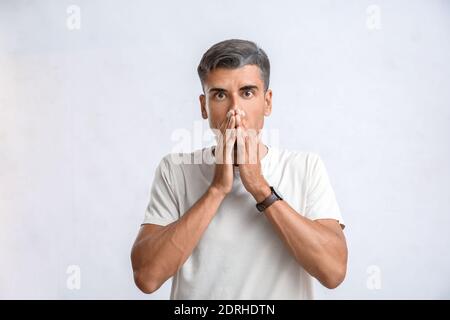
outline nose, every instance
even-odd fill
[[[230,104],[228,114],[231,114],[233,111],[235,115],[245,116],[245,113],[242,107],[239,103],[239,95],[237,94],[233,94],[232,96],[231,94]]]
[[[239,98],[237,94],[236,93],[232,93],[230,99],[230,103],[229,110],[238,110],[239,108]]]
[[[233,114],[237,116],[244,117],[246,115],[244,110],[243,110],[238,107],[237,108],[233,108],[228,111],[226,117],[227,115],[227,118],[231,116]]]

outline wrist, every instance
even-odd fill
[[[223,200],[226,196],[228,194],[219,188],[215,186],[211,185],[208,189],[206,193],[209,194],[214,197],[220,199],[218,200]]]
[[[270,185],[266,182],[264,183],[263,183],[259,186],[251,193],[256,201],[258,203],[259,203],[265,200],[272,192],[270,188]]]

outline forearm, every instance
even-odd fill
[[[265,210],[265,215],[275,228],[279,235],[286,244],[299,264],[309,273],[316,278],[325,286],[329,288],[335,288],[342,281],[345,276],[347,259],[347,250],[345,241],[341,236],[320,223],[316,222],[304,217],[298,213],[285,201],[277,201]]]
[[[218,209],[224,197],[225,196],[213,188],[209,188],[206,192],[180,219],[141,239],[134,245],[132,254],[134,263],[134,272],[137,273],[142,282],[151,282],[155,290],[170,277],[173,276],[189,257]]]

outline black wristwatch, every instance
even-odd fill
[[[276,201],[279,200],[283,200],[283,199],[280,193],[272,186],[270,186],[271,191],[272,191],[270,195],[265,199],[261,202],[256,204],[256,208],[257,208],[259,212],[263,212],[266,209]]]

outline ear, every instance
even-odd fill
[[[208,114],[206,108],[206,98],[204,94],[201,94],[199,97],[199,98],[201,109],[202,118],[205,119],[209,118],[208,117]]]
[[[265,116],[269,116],[271,114],[272,110],[272,90],[270,89],[268,89],[265,94],[265,101],[264,114]]]

